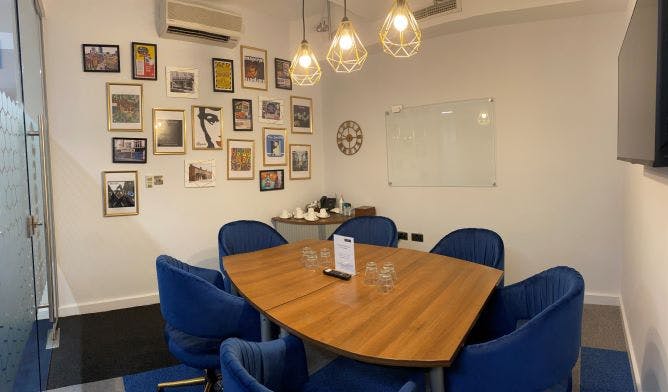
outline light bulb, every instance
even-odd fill
[[[339,44],[340,48],[344,50],[348,50],[352,47],[353,43],[353,41],[349,34],[343,34],[339,40]]]
[[[303,54],[299,59],[299,65],[304,68],[306,68],[310,66],[311,64],[311,59],[309,55],[307,54]]]
[[[395,16],[393,20],[393,24],[394,28],[400,32],[403,32],[408,26],[408,20],[406,16],[402,14],[399,14]]]

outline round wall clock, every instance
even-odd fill
[[[345,121],[339,126],[337,134],[337,144],[340,151],[347,155],[353,155],[360,150],[363,140],[363,134],[360,126],[354,121]]]

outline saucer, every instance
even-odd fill
[[[320,218],[327,218],[331,215],[327,214],[323,214],[325,215],[320,214],[316,214],[317,217]]]
[[[310,217],[306,216],[303,218],[308,221],[317,221],[319,218],[317,216],[313,216],[313,218],[308,218]]]
[[[296,219],[304,219],[305,217],[304,215],[298,216],[299,215],[294,215],[293,218]]]

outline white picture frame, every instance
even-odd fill
[[[166,92],[168,97],[197,99],[199,96],[199,70],[195,68],[173,67],[169,66],[165,68]]]

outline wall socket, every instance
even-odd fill
[[[411,233],[411,241],[418,242],[423,242],[423,234],[419,233]]]
[[[403,231],[399,231],[398,234],[398,239],[401,240],[408,240],[408,233]]]

